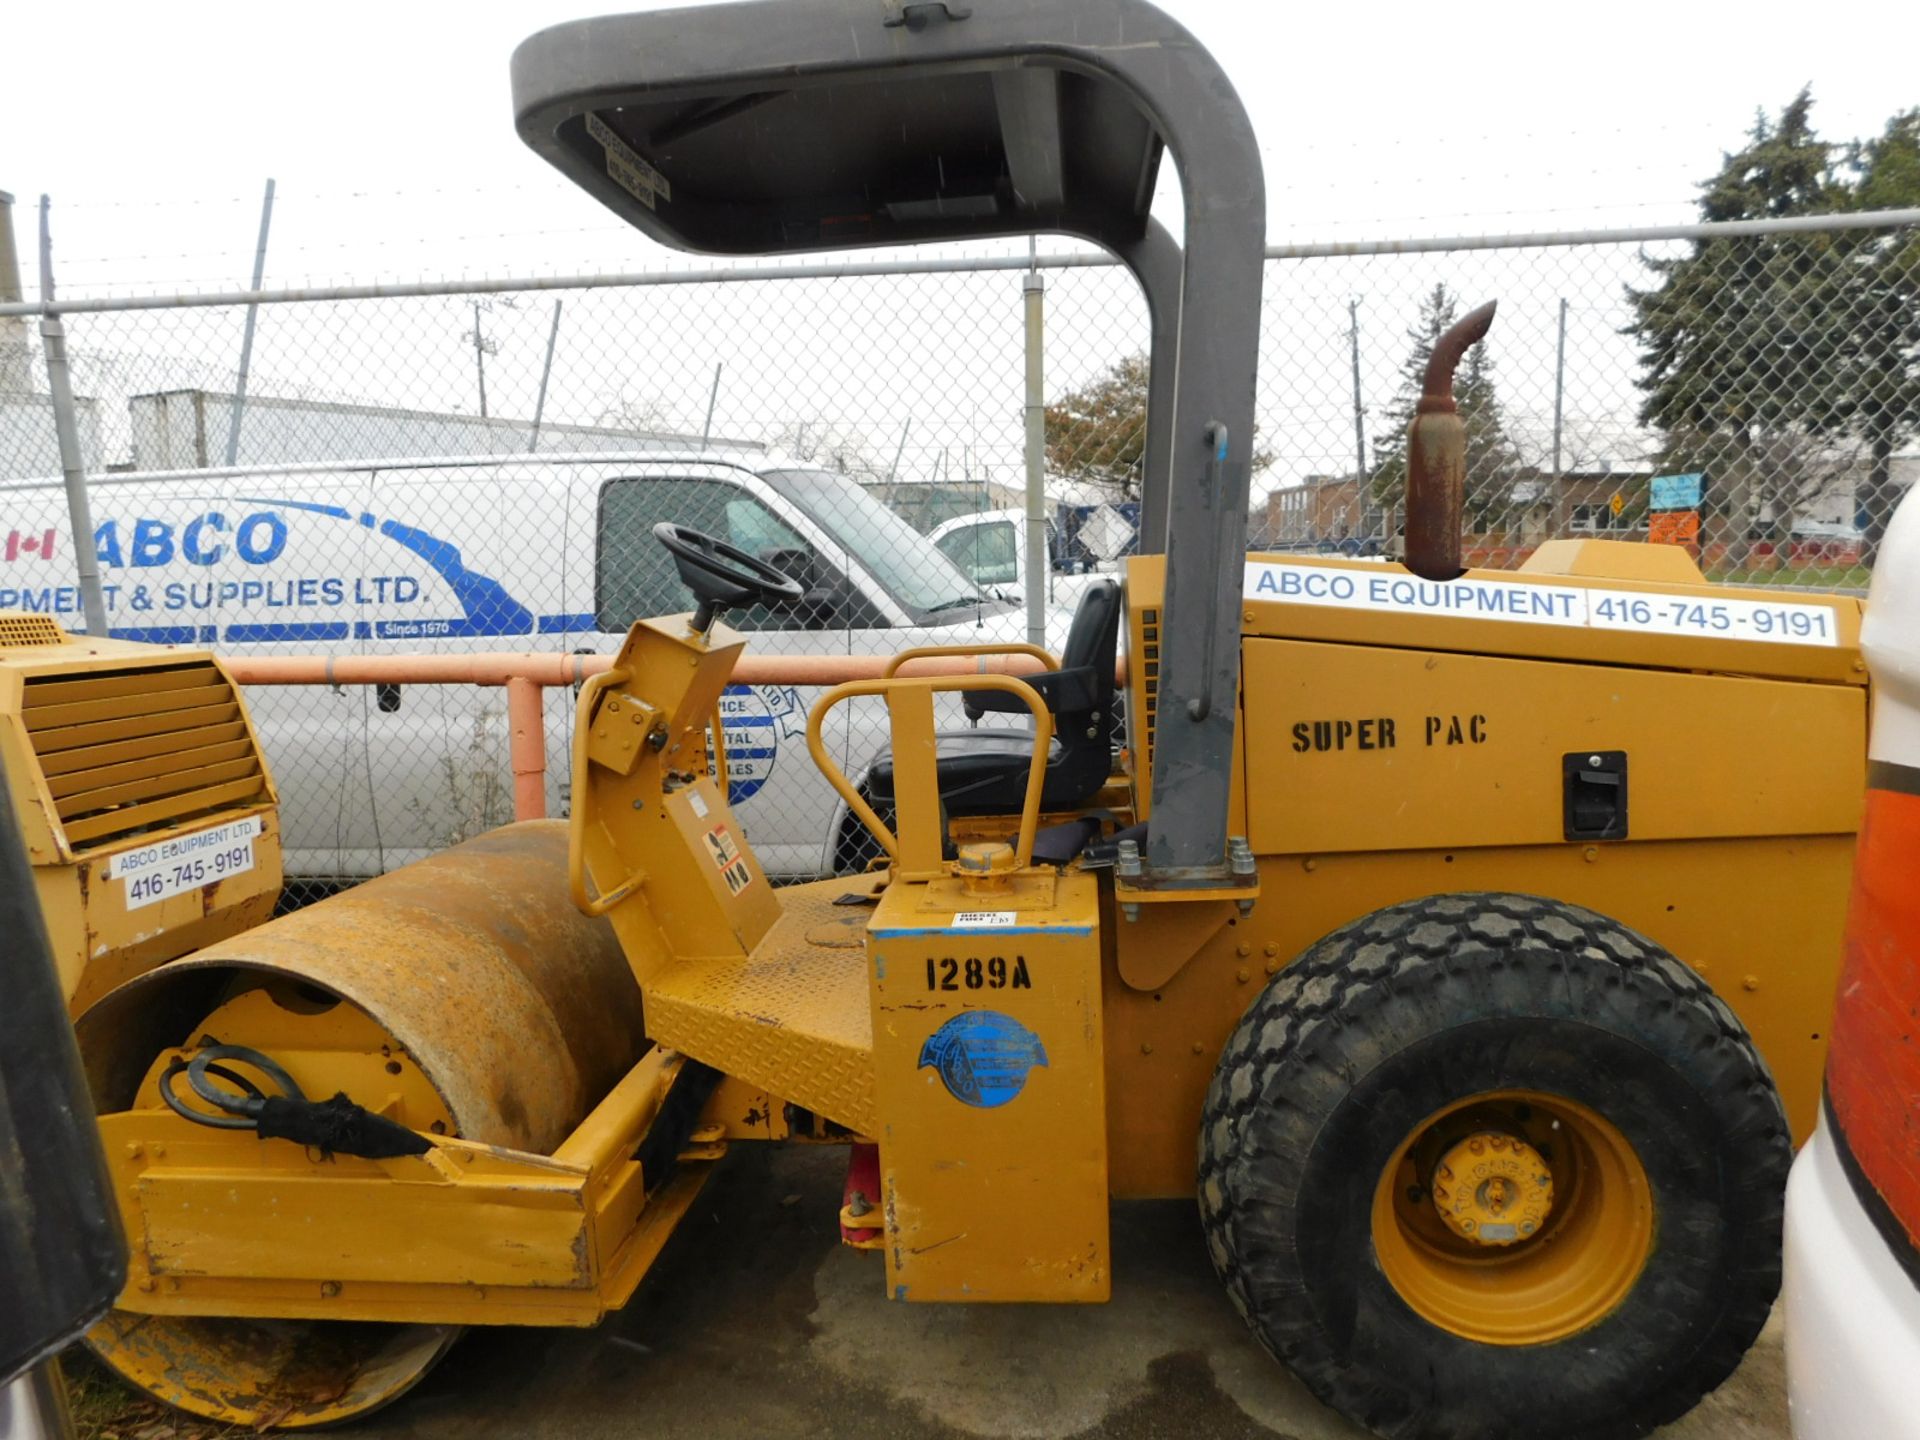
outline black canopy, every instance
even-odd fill
[[[1082,236],[1115,252],[1144,284],[1154,322],[1152,417],[1166,433],[1150,437],[1144,531],[1166,537],[1168,564],[1148,858],[1155,873],[1177,883],[1223,877],[1238,660],[1237,640],[1265,223],[1263,171],[1251,128],[1226,75],[1190,33],[1143,0],[751,0],[577,21],[534,34],[513,55],[516,124],[527,143],[625,219],[670,246],[719,254],[770,254],[1052,232]],[[1185,203],[1184,255],[1148,215],[1163,150],[1175,158]]]

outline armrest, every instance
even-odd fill
[[[1088,711],[1096,707],[1094,667],[1076,667],[1024,677],[1029,685],[1042,697],[1051,712],[1057,715]],[[971,719],[989,711],[1019,713],[1027,709],[1019,697],[1000,691],[980,690],[965,693],[962,706]]]

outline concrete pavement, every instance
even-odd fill
[[[1217,1437],[1222,1440],[1360,1440],[1364,1434],[1319,1406],[1248,1334],[1211,1271],[1190,1202],[1125,1205],[1116,1209],[1114,1302],[1090,1307],[903,1305],[884,1299],[880,1256],[840,1248],[833,1236],[845,1158],[839,1148],[767,1150],[746,1145],[727,1160],[630,1306],[592,1332],[472,1331],[412,1394],[352,1429],[356,1440],[617,1437],[700,1440],[793,1435],[941,1440],[1033,1440],[1037,1437]],[[1734,1378],[1660,1440],[1788,1440],[1778,1317]]]

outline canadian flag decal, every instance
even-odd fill
[[[47,559],[53,558],[56,530],[50,528],[39,534],[23,533],[16,530],[9,531],[5,541],[4,558],[10,562],[20,559],[23,555]]]

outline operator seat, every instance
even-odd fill
[[[1022,676],[1042,695],[1055,723],[1041,800],[1041,811],[1056,812],[1081,808],[1097,794],[1111,774],[1117,641],[1122,608],[1120,586],[1111,580],[1091,584],[1079,601],[1058,671]],[[1017,814],[1024,801],[1034,740],[1032,727],[993,727],[940,731],[936,738],[937,783],[944,810],[950,816]],[[864,789],[883,819],[890,820],[894,807],[895,774],[890,749],[884,747],[869,764]],[[987,710],[1029,714],[1022,699],[1002,691],[973,691],[965,694],[965,710],[974,719]]]

